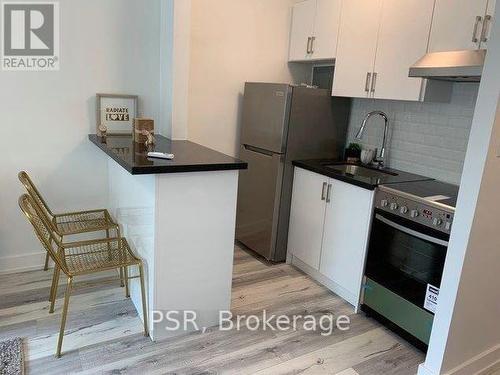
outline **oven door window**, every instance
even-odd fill
[[[371,279],[416,305],[422,308],[424,303],[427,283],[439,288],[441,280],[447,248],[448,235],[442,233],[391,214],[377,211],[373,221],[365,274]]]

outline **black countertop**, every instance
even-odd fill
[[[88,139],[133,175],[138,174],[151,174],[207,171],[247,169],[247,163],[211,149],[189,141],[181,140],[171,140],[160,135],[155,135],[155,144],[149,148],[142,144],[133,142],[132,136],[116,136],[100,137],[95,134],[89,134]],[[162,159],[155,159],[147,158],[147,151],[156,151],[174,154],[174,159],[170,160]]]
[[[417,181],[432,180],[431,178],[389,168],[383,168],[382,171],[387,172],[378,177],[364,177],[341,172],[328,167],[329,165],[350,164],[360,166],[364,166],[360,164],[350,163],[329,159],[313,159],[311,160],[299,160],[293,161],[293,165],[339,180],[370,190],[374,190],[377,186],[397,183]],[[375,168],[368,167],[371,169],[377,169]]]

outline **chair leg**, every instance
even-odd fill
[[[47,271],[48,270],[49,260],[49,256],[48,251],[46,254],[44,267],[44,271]]]
[[[122,268],[119,269],[120,279],[120,286],[123,287],[124,287],[124,283],[123,279],[124,277],[124,273]],[[112,254],[110,244],[109,246],[109,242],[107,246],[108,247],[109,259],[110,260],[111,260]],[[110,239],[110,233],[109,229],[106,229],[106,238]]]
[[[146,337],[149,336],[148,323],[147,309],[146,302],[145,288],[144,281],[144,275],[142,262],[139,266],[140,280],[141,288],[142,306],[143,310],[144,330],[144,334]]]
[[[54,311],[54,307],[57,294],[58,285],[59,281],[60,271],[59,267],[56,266],[54,270],[52,285],[50,299],[50,304],[49,313],[53,313]]]
[[[120,279],[120,287],[124,287],[125,286],[124,281],[124,268],[119,267],[121,268],[119,269]]]
[[[124,280],[125,286],[125,293],[127,298],[131,297],[130,296],[129,288],[128,273],[128,267],[123,267]]]
[[[108,250],[108,259],[111,260],[112,255],[111,250],[111,246],[110,248],[109,242],[107,246]],[[106,234],[106,238],[108,239],[110,238],[110,234],[109,229],[107,229],[105,230]]]
[[[58,341],[56,355],[58,359],[61,355],[61,351],[64,333],[66,321],[69,302],[70,294],[71,294],[72,284],[73,280],[72,277],[68,277],[64,301],[64,304],[62,314],[61,323]]]
[[[53,301],[52,300],[53,295],[54,291],[55,280],[57,265],[57,263],[54,268],[53,278],[52,279],[50,291],[49,296],[49,302]]]

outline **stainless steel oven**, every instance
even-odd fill
[[[366,264],[363,303],[363,310],[373,314],[387,323],[419,346],[425,349],[428,343],[432,327],[433,317],[439,298],[439,292],[454,212],[454,208],[429,198],[446,199],[451,197],[441,194],[425,193],[417,195],[397,190],[399,185],[395,184],[388,188],[383,187],[376,193],[376,201]],[[429,183],[419,182],[416,186]],[[435,185],[434,181],[429,184]]]

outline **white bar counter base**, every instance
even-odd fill
[[[219,311],[230,311],[238,177],[238,169],[247,167],[245,163],[239,168],[229,169],[147,174],[132,174],[115,160],[114,155],[108,159],[109,208],[134,252],[143,259],[145,267],[148,320],[151,338],[157,340],[212,326],[219,325]],[[138,279],[132,279],[130,283],[131,298],[142,320],[140,284]],[[188,312],[186,326],[184,326],[184,311],[195,311],[197,328],[188,321],[194,317]],[[181,326],[175,329],[175,322],[165,319],[168,312],[170,318],[179,320]],[[139,274],[134,266],[128,271],[131,276]]]
[[[173,323],[165,320],[167,311],[179,311],[181,316],[171,312],[171,318],[181,318],[183,311],[194,310],[197,314],[196,322],[200,328],[218,325],[220,310],[230,310],[238,170],[145,175],[132,175],[112,160],[108,160],[110,208],[122,227],[123,234],[132,248],[144,261],[145,267],[150,333],[153,340],[185,333],[183,326],[174,331],[166,330],[167,326],[174,327]],[[138,279],[130,280],[131,298],[137,310],[141,315],[140,285]],[[193,326],[189,324],[187,330],[194,330]]]

